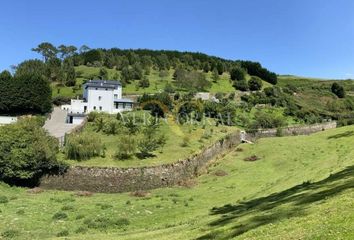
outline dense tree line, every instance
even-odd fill
[[[122,77],[126,81],[134,79],[142,79],[142,73],[148,74],[151,68],[161,71],[165,70],[181,68],[187,71],[198,70],[206,72],[212,71],[220,75],[227,71],[233,75],[232,69],[239,68],[245,73],[247,72],[251,75],[257,76],[268,82],[275,84],[277,83],[277,76],[273,73],[262,67],[260,63],[248,61],[236,61],[224,59],[197,52],[186,52],[162,50],[136,49],[121,49],[117,48],[105,49],[91,49],[85,45],[79,48],[69,45],[70,46],[61,45],[57,47],[49,43],[45,42],[32,49],[42,55],[44,62],[47,63],[53,62],[49,65],[58,67],[60,60],[62,64],[66,61],[75,66],[83,65],[99,67],[115,68],[122,72]]]
[[[7,71],[3,71],[0,75],[0,112],[5,113],[48,113],[51,109],[51,88],[49,83],[40,73],[34,70],[31,72],[21,71],[17,73],[13,76]]]

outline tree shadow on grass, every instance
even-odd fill
[[[215,229],[209,233],[198,238],[199,239],[229,239],[240,235],[251,230],[267,224],[274,223],[287,218],[306,215],[306,205],[324,200],[348,189],[354,188],[354,166],[350,166],[343,170],[330,176],[323,180],[314,183],[306,182],[295,186],[284,191],[272,194],[268,196],[254,199],[234,205],[228,204],[221,207],[215,207],[211,209],[210,215],[221,216],[208,225]],[[227,227],[232,230],[225,232],[217,228]]]
[[[354,131],[346,131],[346,132],[338,134],[333,135],[328,137],[328,139],[337,139],[345,137],[349,137],[354,136]]]

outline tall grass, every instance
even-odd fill
[[[93,133],[87,133],[86,132],[82,133],[73,135],[69,135],[66,142],[65,151],[66,157],[70,159],[81,161],[90,159],[90,158],[104,154],[104,146],[100,138],[97,134]]]

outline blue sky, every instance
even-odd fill
[[[354,1],[348,0],[193,0],[128,0],[85,0],[67,0],[53,1],[35,0],[31,1],[7,0],[0,3],[1,10],[0,21],[0,69],[7,69],[10,65],[18,63],[25,59],[39,57],[29,49],[46,40],[56,45],[62,44],[72,44],[78,46],[85,44],[91,47],[103,47],[165,49],[172,49],[202,52],[230,59],[245,59],[258,61],[271,70],[281,74],[291,74],[314,77],[333,78],[354,78]]]

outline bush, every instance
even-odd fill
[[[97,134],[83,132],[85,133],[75,134],[69,135],[67,138],[64,152],[67,158],[80,161],[89,159],[104,154],[104,146],[100,138]]]
[[[69,104],[71,100],[71,98],[63,96],[57,96],[52,99],[52,103],[57,106],[63,105],[65,104]]]
[[[94,219],[86,219],[84,222],[84,224],[86,224],[88,228],[98,229],[101,230],[105,230],[110,228],[114,229],[115,228],[122,228],[130,224],[129,220],[125,218],[111,219],[113,218],[103,217],[98,217]]]
[[[236,90],[243,91],[247,91],[249,87],[247,81],[245,80],[241,80],[239,81],[235,81],[233,84],[233,85]]]
[[[28,118],[20,120],[18,123],[0,127],[0,179],[6,181],[16,184],[16,183],[29,185],[36,184],[41,175],[48,172],[60,169],[66,167],[57,161],[56,155],[58,151],[58,144],[57,139],[48,135],[44,129],[40,125],[36,118]]]
[[[237,66],[232,69],[231,68],[230,75],[231,79],[235,81],[245,80],[246,71],[242,68]]]
[[[252,91],[257,91],[261,89],[263,84],[261,79],[257,77],[253,76],[252,76],[248,83],[249,89]]]
[[[52,216],[53,221],[54,220],[63,220],[68,218],[68,215],[66,213],[62,212],[58,212],[56,213]]]
[[[4,230],[6,231],[2,232],[1,237],[3,237],[5,239],[10,239],[18,237],[20,235],[19,231],[15,230]]]
[[[132,136],[127,136],[125,135],[120,137],[120,141],[118,143],[118,149],[116,153],[116,158],[124,160],[130,158],[136,153],[137,145],[135,138]]]
[[[337,95],[338,98],[344,98],[345,96],[345,91],[343,87],[344,86],[342,86],[335,82],[335,83],[332,84],[331,88],[332,94],[333,92],[336,96]]]
[[[62,237],[69,236],[69,231],[68,230],[64,230],[58,233],[57,234],[56,236],[58,237]]]
[[[118,133],[118,131],[121,127],[121,126],[120,122],[116,119],[115,118],[111,118],[104,122],[104,125],[102,130],[104,133],[114,135]]]

